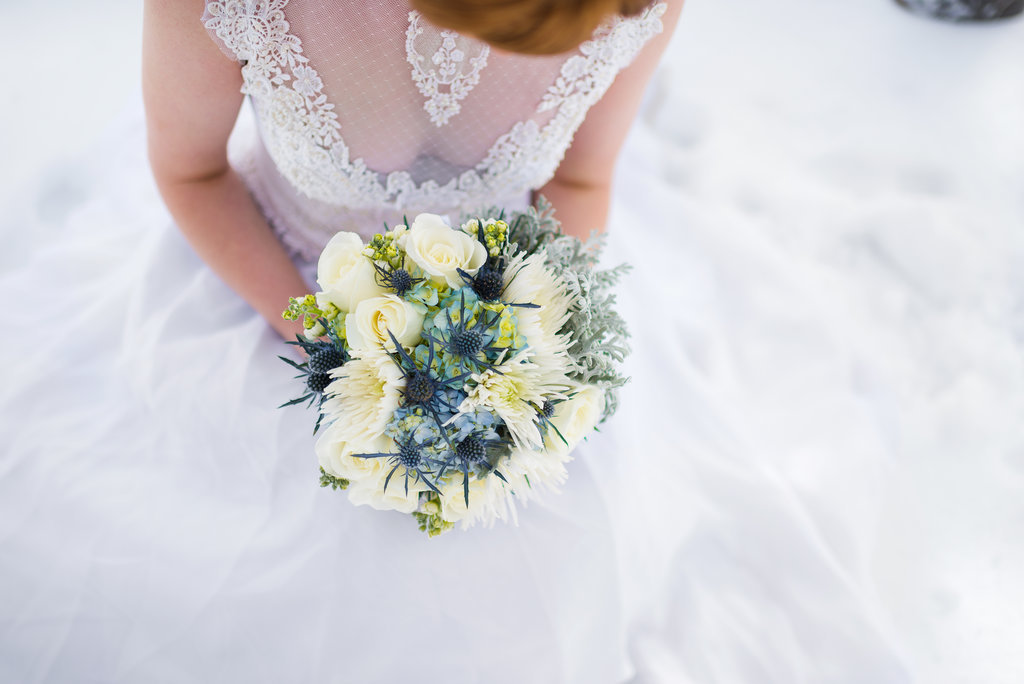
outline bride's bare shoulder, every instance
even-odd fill
[[[556,173],[556,178],[577,185],[601,185],[610,183],[616,158],[640,106],[646,88],[673,34],[683,6],[683,0],[664,0],[654,5],[660,13],[661,31],[646,42],[630,65],[619,73],[606,93],[588,112],[586,118],[574,136],[572,143]]]
[[[142,80],[151,163],[157,177],[182,178],[214,173],[227,167],[225,146],[242,102],[242,80],[238,63],[228,59],[208,34],[201,21],[205,5],[204,0],[146,0],[144,8]]]

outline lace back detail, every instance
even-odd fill
[[[311,232],[310,244],[322,243],[345,226],[346,213],[421,211],[456,213],[521,197],[550,180],[586,113],[661,26],[664,4],[653,5],[638,17],[613,19],[569,56],[537,57],[493,53],[486,44],[433,26],[403,4],[388,0],[351,7],[323,8],[307,0],[216,0],[207,2],[203,21],[208,31],[242,63],[243,92],[249,95],[256,114],[261,142],[279,174],[293,187],[291,203],[316,202],[320,218],[325,206],[338,209],[328,225],[287,227]],[[279,206],[264,208],[287,224],[291,215],[308,213]],[[285,192],[275,192],[273,200],[254,191],[261,203],[284,201]],[[266,187],[272,178],[251,185]]]
[[[429,60],[417,50],[417,39],[425,32],[420,23],[420,14],[412,10],[409,15],[409,25],[406,35],[406,50],[407,60],[412,68],[412,77],[420,92],[426,100],[424,107],[432,123],[439,127],[446,125],[451,117],[459,113],[461,109],[459,102],[464,99],[479,81],[481,71],[486,65],[490,49],[488,45],[482,44],[467,47],[475,48],[477,55],[468,59],[468,72],[463,74],[463,64],[467,63],[466,52],[459,44],[472,42],[451,30],[442,30],[439,35],[441,42]]]

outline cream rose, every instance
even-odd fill
[[[348,495],[351,502],[356,505],[368,505],[379,510],[397,510],[404,513],[412,513],[418,507],[418,493],[425,485],[418,483],[414,487],[411,478],[408,496],[405,492],[404,470],[400,467],[392,477],[385,493],[383,484],[393,466],[389,457],[360,458],[356,454],[377,453],[394,453],[397,448],[392,440],[384,437],[365,444],[363,449],[355,449],[331,426],[316,443],[316,451],[321,467],[331,475],[349,480]]]
[[[336,423],[327,428],[316,441],[315,450],[320,465],[328,474],[349,480],[351,485],[366,480],[375,482],[386,466],[385,459],[375,458],[356,458],[354,454],[367,453],[389,452],[394,444],[389,438],[381,437],[367,441],[356,447],[345,439],[344,432]]]
[[[407,494],[405,488],[406,482],[405,469],[400,466],[395,472],[385,490],[384,485],[387,475],[395,465],[389,465],[389,459],[385,458],[363,459],[381,461],[381,471],[376,479],[366,477],[347,489],[349,500],[355,505],[368,505],[377,510],[394,510],[404,513],[411,513],[416,510],[419,504],[419,492],[427,488],[423,481],[417,481],[413,475],[409,476]]]
[[[487,259],[487,251],[480,242],[463,232],[449,227],[440,216],[432,214],[419,214],[403,239],[407,255],[437,286],[445,283],[454,288],[462,286],[464,282],[458,271],[460,269],[474,276]]]
[[[361,301],[352,312],[345,317],[345,332],[350,348],[361,349],[384,348],[393,351],[393,345],[388,334],[389,330],[402,346],[410,347],[418,343],[421,338],[424,314],[400,297],[391,293]]]
[[[502,504],[506,494],[496,486],[492,486],[491,479],[483,480],[475,479],[470,482],[469,489],[469,508],[465,502],[465,494],[461,476],[456,476],[449,484],[442,486],[440,502],[442,518],[449,522],[461,522],[465,520],[472,520],[484,517],[488,510],[495,508],[496,499],[498,504]]]
[[[406,494],[406,477],[402,473],[402,469],[398,467],[387,486],[387,491],[384,490],[384,480],[386,476],[381,478],[376,484],[371,485],[368,479],[348,488],[348,500],[356,506],[369,506],[380,511],[397,511],[401,513],[412,513],[420,504],[420,491],[426,486],[421,482],[413,483],[413,477],[409,478],[409,495]]]
[[[567,447],[556,435],[548,433],[547,445],[557,450],[573,448],[594,429],[604,409],[604,391],[595,385],[580,385],[570,391],[572,398],[557,404],[551,421],[568,443]]]
[[[384,294],[388,291],[377,283],[375,270],[371,261],[363,254],[364,244],[357,234],[349,232],[337,233],[328,243],[318,260],[317,281],[322,291],[322,296],[346,313],[353,311],[361,301]]]

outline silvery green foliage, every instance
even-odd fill
[[[528,254],[532,254],[561,235],[560,223],[554,218],[554,211],[551,203],[542,196],[537,199],[536,207],[531,207],[523,212],[515,212],[509,221],[510,229],[508,254],[513,254],[519,251],[524,251]],[[483,216],[497,216],[502,210],[492,207]]]
[[[575,304],[566,323],[559,332],[571,334],[572,344],[569,349],[571,368],[568,375],[578,382],[600,386],[607,392],[602,421],[614,413],[618,403],[617,390],[629,380],[620,373],[619,367],[630,351],[627,341],[629,334],[624,320],[615,309],[614,287],[631,266],[623,264],[611,269],[597,269],[597,263],[604,240],[602,236],[595,235],[585,242],[562,234],[550,203],[541,196],[535,208],[515,213],[508,222],[510,226],[509,255],[524,250],[529,254],[546,247],[548,265],[561,278],[569,292],[574,295]],[[492,208],[481,216],[497,216],[499,210]]]

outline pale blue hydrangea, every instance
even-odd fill
[[[413,276],[423,279],[405,293],[404,297],[408,301],[422,313],[429,314],[436,310],[442,297],[448,294],[450,290],[447,285],[437,286],[424,277],[418,269],[414,269]]]

